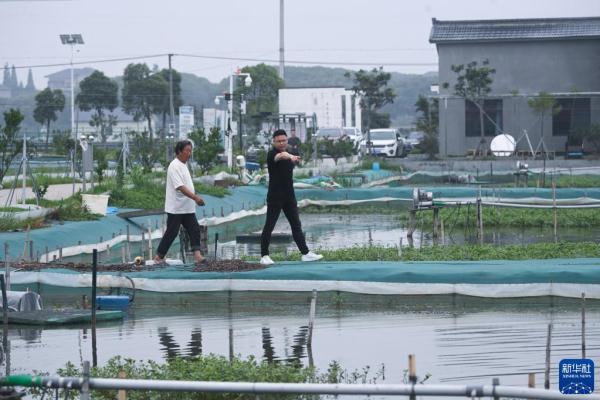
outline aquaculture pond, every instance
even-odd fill
[[[416,354],[418,377],[430,383],[490,383],[497,376],[503,384],[526,386],[528,373],[536,373],[537,384],[542,386],[548,325],[552,323],[551,384],[556,388],[558,362],[564,358],[578,358],[581,354],[581,305],[579,300],[554,297],[507,299],[485,299],[460,296],[406,296],[362,295],[334,292],[318,293],[312,348],[310,354],[307,346],[310,293],[221,292],[180,295],[151,293],[140,293],[124,321],[98,325],[96,355],[98,364],[102,365],[112,356],[161,361],[171,357],[205,354],[253,356],[270,361],[295,361],[307,366],[311,359],[317,368],[325,370],[333,359],[350,371],[370,367],[370,376],[379,375],[378,381],[393,383],[404,382],[408,354]],[[4,370],[8,359],[10,373],[53,372],[69,361],[79,366],[83,360],[94,360],[90,326],[59,327],[50,329],[10,326],[9,331],[9,353],[2,366]],[[596,359],[600,356],[600,301],[587,301],[586,318],[587,358]],[[48,306],[67,306],[78,302],[80,294],[61,294],[56,291],[44,294]]]
[[[424,223],[418,223],[411,243],[407,237],[407,221],[399,217],[400,213],[407,213],[399,210],[397,214],[357,214],[347,213],[301,214],[302,226],[310,249],[337,249],[355,246],[400,246],[428,246],[433,244],[432,227]],[[215,239],[218,234],[217,256],[221,258],[231,258],[245,256],[260,256],[260,235],[265,216],[251,216],[238,221],[209,227],[208,244],[209,256],[215,255]],[[493,227],[484,227],[484,242],[498,245],[509,244],[523,244],[555,241],[552,227],[545,228]],[[592,241],[600,241],[600,227],[586,228],[560,228],[557,240],[573,242]],[[444,244],[477,243],[475,229],[447,224],[444,233]],[[297,247],[292,240],[288,222],[282,214],[273,233],[286,233],[289,237],[272,241],[270,249],[272,253],[281,253],[297,251]],[[116,245],[109,253],[105,251],[100,253],[102,262],[119,262],[122,256],[121,245]],[[168,257],[179,258],[179,245],[176,239],[169,252]],[[71,261],[79,261],[88,262],[92,259],[90,255],[82,255],[68,258]],[[141,253],[141,243],[131,244],[132,257]],[[254,240],[237,241],[238,235],[246,235],[254,233]],[[154,240],[153,245],[154,250],[158,245],[158,240]]]

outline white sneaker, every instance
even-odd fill
[[[323,258],[323,256],[319,254],[317,254],[311,251],[310,251],[306,254],[302,255],[301,259],[305,262],[315,261],[319,260]]]
[[[270,257],[269,255],[264,255],[266,256],[262,256],[260,260],[260,264],[265,265],[271,265],[275,263]]]

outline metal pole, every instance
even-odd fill
[[[9,245],[6,241],[4,245],[4,249],[5,259],[4,258],[5,266],[5,277],[7,290],[11,290],[10,277],[10,270],[9,249]]]
[[[3,315],[3,323],[6,328],[8,325],[8,308],[7,293],[5,281],[5,277],[4,275],[0,275],[0,285],[2,297]]]
[[[170,113],[170,125],[171,127],[174,123],[174,106],[173,89],[173,85],[172,62],[172,58],[173,54],[168,54],[169,76],[169,91]],[[169,135],[173,134],[174,136],[175,132],[170,132],[170,128],[169,130]],[[167,155],[167,159],[168,161],[168,157]],[[167,147],[168,149],[168,144]]]
[[[557,390],[553,391],[523,387],[492,385],[422,385],[400,384],[346,384],[292,383],[242,382],[189,381],[173,380],[149,380],[89,378],[89,361],[84,361],[83,378],[79,377],[11,376],[2,378],[2,382],[8,386],[16,386],[82,389],[82,399],[89,399],[89,389],[104,390],[128,390],[227,393],[276,393],[299,394],[364,395],[391,395],[408,396],[413,393],[417,396],[426,396],[481,397],[498,397],[521,398],[556,400],[562,399],[577,400],[600,400],[600,394],[576,394],[565,396]]]
[[[27,152],[26,148],[27,148],[26,144],[27,142],[26,135],[24,132],[23,134],[22,158],[21,162],[23,166],[22,190],[22,193],[21,204],[25,205],[26,195],[26,189],[27,169]],[[19,177],[15,177],[16,180]]]
[[[284,0],[280,0],[280,33],[279,37],[280,41],[279,52],[279,75],[282,81],[284,81],[284,87],[285,85],[284,70],[285,66],[284,59],[284,20]]]
[[[233,82],[234,74],[230,74],[229,79],[229,95],[230,97],[228,101],[228,117],[227,122],[228,126],[226,127],[228,135],[227,136],[227,167],[231,172],[232,164],[233,153],[232,146],[233,143],[232,138],[232,129],[231,131],[233,112]]]
[[[92,340],[93,362],[93,367],[97,366],[96,327],[96,300],[97,278],[97,274],[98,254],[97,249],[93,249],[92,272],[92,300],[91,298],[92,306],[91,314],[92,316],[91,324],[92,334]]]

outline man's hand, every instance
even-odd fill
[[[201,197],[197,195],[196,195],[194,200],[198,206],[204,206],[205,204],[205,203],[202,197]]]
[[[275,161],[277,161],[280,159],[288,159],[294,163],[299,163],[301,159],[300,156],[293,155],[285,151],[284,151],[275,155]]]

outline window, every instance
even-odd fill
[[[591,120],[590,115],[590,98],[563,98],[556,100],[556,109],[559,111],[553,114],[552,123],[552,136],[568,136],[580,129],[589,128]]]
[[[484,100],[483,108],[484,128],[485,136],[493,136],[502,133],[503,120],[502,119],[502,109],[503,105],[501,99],[492,99],[488,100]],[[477,137],[481,136],[480,121],[480,115],[478,106],[469,100],[465,100],[465,133],[467,137]]]

